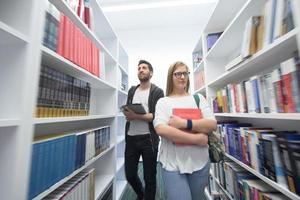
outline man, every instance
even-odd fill
[[[155,115],[155,107],[158,100],[164,96],[163,90],[151,83],[150,80],[153,74],[153,69],[150,63],[144,60],[140,60],[138,64],[138,77],[140,81],[139,85],[131,87],[128,93],[127,104],[138,103],[142,104],[147,114],[137,114],[128,108],[126,106],[123,112],[127,120],[125,130],[125,139],[126,143],[125,150],[125,174],[128,182],[136,193],[138,200],[155,200],[156,186],[156,169],[159,138],[155,131],[153,124],[153,120]],[[144,173],[145,189],[143,187],[137,173],[140,156],[142,156]]]

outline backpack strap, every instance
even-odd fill
[[[199,102],[200,104],[200,99],[198,94],[197,93],[193,95],[195,101],[198,108],[200,107]]]

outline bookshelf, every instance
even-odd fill
[[[124,140],[124,132],[121,127],[125,125],[123,117],[118,115],[120,104],[127,98],[128,84],[128,56],[124,47],[101,9],[98,0],[90,0],[90,8],[93,12],[93,26],[90,30],[64,0],[49,0],[59,11],[69,18],[72,22],[100,51],[100,78],[42,44],[46,20],[45,17],[48,10],[47,0],[5,1],[1,0],[0,13],[0,108],[0,186],[1,198],[13,200],[27,200],[28,196],[33,142],[33,137],[65,132],[74,133],[80,130],[92,130],[101,126],[110,126],[110,147],[88,161],[83,165],[33,198],[37,200],[45,197],[82,171],[91,168],[95,168],[95,199],[100,198],[112,181],[116,186],[117,180],[117,163],[119,163],[118,169],[122,168],[122,156],[117,157],[117,151],[122,152]],[[35,117],[38,95],[40,71],[43,64],[65,74],[89,83],[91,88],[91,93],[89,115],[85,116],[55,117],[39,118]],[[114,187],[113,194],[113,199],[120,195],[125,187],[123,181],[120,186]],[[122,88],[118,86],[122,81]],[[116,195],[116,187],[118,191],[118,195]]]
[[[292,57],[294,52],[298,50],[300,46],[300,34],[299,30],[300,24],[300,3],[296,0],[291,0],[294,24],[295,26],[292,30],[268,43],[263,45],[263,47],[251,56],[244,59],[232,68],[226,71],[225,67],[234,61],[242,48],[245,25],[250,17],[262,14],[262,9],[267,1],[246,0],[244,1],[232,1],[230,5],[224,0],[218,0],[208,22],[204,28],[192,52],[192,55],[200,51],[203,55],[202,61],[193,67],[194,77],[196,72],[202,69],[204,70],[204,85],[194,89],[194,93],[200,93],[205,96],[213,109],[213,102],[217,97],[217,91],[225,87],[229,84],[239,83],[247,80],[256,75],[260,75],[268,73],[278,68],[279,64]],[[299,113],[241,113],[237,111],[222,113],[215,113],[216,119],[222,121],[235,120],[241,123],[250,123],[255,127],[271,127],[275,130],[284,130],[288,131],[295,130],[300,130],[300,117]],[[299,195],[293,192],[268,178],[229,154],[226,154],[227,159],[237,164],[290,199],[300,199]],[[214,197],[216,191],[227,196],[225,199],[234,199],[220,183],[212,171],[210,181],[217,190],[211,191],[209,199]],[[207,47],[207,35],[213,33],[218,33],[223,32],[209,49]]]
[[[117,53],[118,61],[118,66],[117,72],[118,76],[117,80],[118,96],[118,104],[117,127],[117,136],[116,155],[117,161],[116,170],[115,199],[117,200],[121,199],[124,189],[126,188],[127,182],[125,177],[124,166],[125,136],[125,128],[126,120],[124,114],[120,110],[121,106],[126,104],[128,93],[129,88],[128,87],[128,66],[129,62],[128,57],[121,42],[119,40],[118,45],[118,55]]]

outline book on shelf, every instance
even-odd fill
[[[208,34],[206,38],[207,46],[207,51],[209,51],[217,41],[223,32],[215,32],[217,33],[212,33]]]
[[[251,56],[256,53],[258,49],[257,47],[258,39],[257,40],[258,31],[261,21],[261,17],[259,16],[251,16],[246,23],[244,32],[241,50],[241,55],[243,58],[247,58]]]
[[[300,134],[294,131],[281,131],[279,132],[275,132],[276,135],[280,153],[280,155],[284,168],[284,172],[286,175],[287,179],[287,183],[290,190],[295,193],[300,194],[300,180],[299,167],[296,162],[299,162],[299,156],[297,156],[299,151],[300,145],[299,146],[300,140]]]

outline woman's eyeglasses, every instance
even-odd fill
[[[175,72],[172,74],[174,74],[176,78],[181,78],[183,74],[184,78],[187,78],[189,76],[190,72]]]

